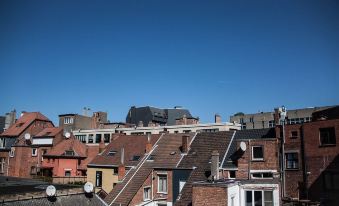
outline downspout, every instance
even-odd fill
[[[251,145],[250,147],[251,140],[248,140],[249,153],[248,164],[248,179],[250,179],[250,172],[251,164],[252,152]]]
[[[305,153],[304,136],[304,125],[302,122],[300,134],[301,144],[301,159],[302,163],[303,177],[303,182],[304,186],[303,190],[304,190],[306,194],[303,195],[306,195],[306,199],[308,199],[308,185],[307,170],[305,158]]]
[[[7,171],[7,176],[9,176],[9,172],[10,162],[10,156],[8,156],[8,160]]]

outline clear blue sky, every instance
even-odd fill
[[[200,117],[202,122],[212,122],[214,113],[220,113],[226,121],[230,115],[240,111],[248,113],[263,111],[270,111],[277,106],[284,105],[288,108],[298,108],[339,104],[339,1],[334,0],[238,1],[167,1],[163,0],[83,1],[25,1],[1,0],[0,5],[0,64],[1,78],[0,115],[15,108],[19,111],[40,111],[54,121],[58,119],[57,115],[63,113],[80,113],[84,106],[97,110],[107,111],[111,121],[124,121],[129,107],[133,105],[139,106],[150,105],[161,107],[170,107],[180,105],[190,109],[192,114]]]

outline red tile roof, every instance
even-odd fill
[[[44,129],[36,135],[34,136],[35,138],[38,137],[54,137],[62,131],[62,128],[58,127],[49,127],[51,128],[46,128]]]
[[[11,136],[15,137],[20,135],[27,127],[36,120],[47,121],[51,122],[49,119],[39,112],[26,112],[17,120],[15,124],[11,125],[7,130],[3,132],[0,136]]]
[[[50,151],[45,154],[45,156],[58,156],[60,157],[65,156],[65,152],[68,151],[74,151],[74,157],[82,157],[86,158],[87,157],[86,152],[86,145],[82,143],[77,139],[72,136],[68,139],[65,139],[53,147]]]
[[[134,166],[138,164],[138,163],[143,157],[145,153],[145,150],[148,139],[147,135],[126,135],[120,134],[122,135],[116,135],[112,140],[110,144],[108,144],[103,152],[95,157],[90,163],[90,165],[98,165],[113,166],[111,165],[118,166],[121,161],[121,148],[124,148],[124,162],[126,166]],[[150,141],[153,146],[158,139],[159,139],[160,135],[151,135]],[[133,160],[134,156],[139,156],[139,159]],[[114,152],[116,153],[113,155],[109,155],[109,152]]]

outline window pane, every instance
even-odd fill
[[[246,204],[245,202],[246,206],[252,206],[252,191],[246,191]]]
[[[262,159],[263,157],[263,148],[261,147],[253,147],[253,157],[258,159]]]
[[[264,205],[267,206],[273,206],[273,191],[264,191]]]
[[[255,204],[253,205],[258,206],[262,206],[262,191],[254,191],[254,202]]]

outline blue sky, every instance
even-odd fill
[[[261,111],[270,111],[275,107],[284,105],[288,108],[298,108],[339,104],[339,1],[320,0],[254,1],[152,1],[148,0],[118,1],[10,1],[2,0],[0,4],[0,61],[1,81],[0,114],[4,114],[14,108],[18,111],[40,111],[54,121],[58,119],[57,115],[64,113],[80,113],[84,106],[89,107],[93,110],[107,111],[111,121],[124,121],[129,107],[133,105],[139,106],[150,105],[167,108],[180,105],[191,110],[192,114],[200,117],[202,122],[212,122],[214,113],[220,113],[226,121],[230,115],[240,111],[250,113]]]

